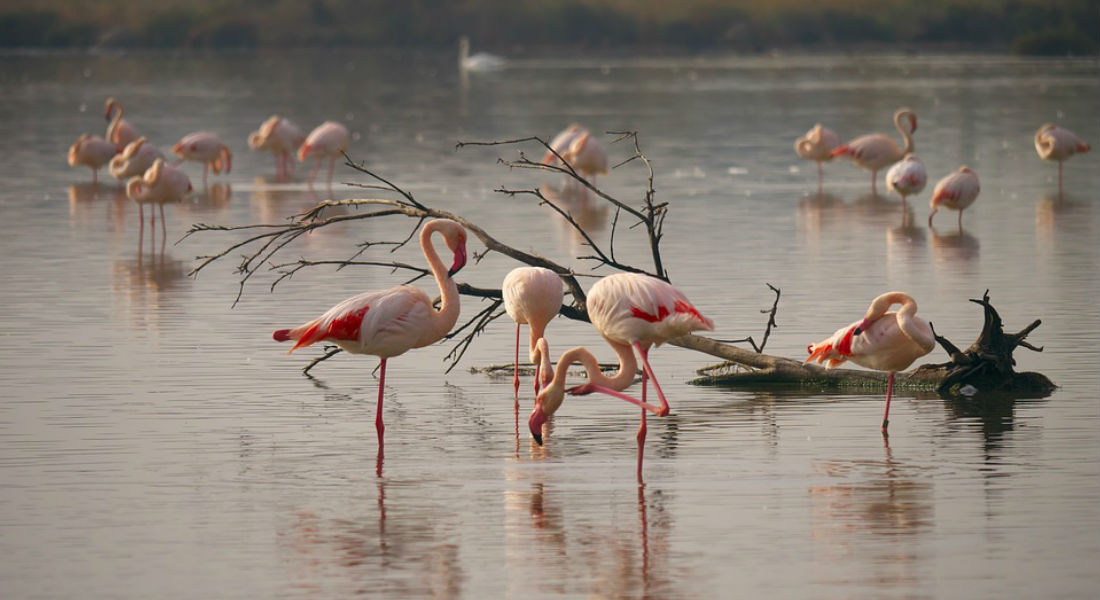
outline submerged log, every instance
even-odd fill
[[[949,362],[926,365],[895,375],[895,388],[931,389],[948,396],[969,396],[979,392],[1008,392],[1033,396],[1045,396],[1058,387],[1040,372],[1015,373],[1013,351],[1020,346],[1038,352],[1043,350],[1024,341],[1027,335],[1042,323],[1037,319],[1018,333],[1005,334],[1000,316],[990,302],[987,289],[982,299],[969,300],[984,307],[984,325],[976,341],[964,352],[947,339],[933,332],[937,341],[951,357]],[[701,336],[689,335],[669,341],[675,345],[723,358],[727,361],[698,370],[699,377],[689,382],[696,385],[729,386],[801,386],[819,388],[885,388],[888,376],[885,372],[849,369],[831,369],[786,358],[758,353],[731,346]]]

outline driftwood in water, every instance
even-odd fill
[[[995,391],[1045,395],[1056,387],[1045,375],[1031,372],[1018,373],[1014,371],[1015,361],[1012,354],[1019,345],[1039,353],[1043,350],[1025,341],[1026,336],[1042,323],[1038,319],[1018,333],[1005,334],[1000,316],[989,301],[988,289],[981,300],[970,300],[983,306],[985,315],[983,328],[977,340],[964,352],[945,338],[936,334],[936,340],[951,357],[950,361],[940,364],[927,364],[906,372],[898,373],[895,379],[895,387],[933,389],[942,394],[956,395]],[[888,374],[884,372],[849,369],[829,369],[781,357],[757,353],[723,344],[701,336],[689,335],[670,341],[675,345],[726,359],[726,362],[699,369],[700,377],[689,382],[698,385],[733,385],[737,386],[786,385],[841,388],[862,387],[885,387]]]

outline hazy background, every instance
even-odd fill
[[[895,48],[978,49],[1042,55],[1090,55],[1100,49],[1100,4],[1094,0],[778,0],[767,2],[748,0],[566,0],[550,2],[535,0],[165,0],[139,3],[123,0],[37,0],[30,8],[24,0],[1,0],[0,5],[0,47],[243,47],[373,45],[449,46],[463,33],[472,37],[475,46],[507,51],[512,55],[537,45],[567,45],[578,51],[595,48],[641,46],[673,52],[724,49],[753,52],[782,48],[851,48],[889,46]]]

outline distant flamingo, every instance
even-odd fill
[[[547,165],[553,166],[559,163],[558,157],[553,153],[555,152],[570,165],[579,174],[594,181],[597,174],[608,174],[608,157],[603,148],[587,129],[577,124],[571,124],[568,128],[559,133],[550,143],[550,148],[554,151],[549,151],[545,154],[542,162]]]
[[[173,152],[182,159],[203,163],[203,185],[207,184],[207,172],[211,170],[216,174],[231,172],[232,155],[227,145],[213,132],[202,131],[188,134],[173,146]]]
[[[801,158],[814,161],[817,165],[818,183],[818,189],[821,190],[823,182],[823,162],[832,161],[832,151],[840,145],[839,138],[833,130],[826,128],[819,124],[816,125],[804,135],[796,140],[794,147],[797,155]]]
[[[536,366],[534,389],[537,395],[542,383],[548,382],[554,373],[543,366],[549,366],[550,358],[537,344],[538,340],[544,337],[546,325],[559,313],[563,299],[562,279],[552,270],[540,267],[519,267],[509,272],[502,283],[502,294],[506,312],[516,323],[515,366],[513,382],[517,406],[518,406],[518,390],[520,385],[518,373],[520,329],[522,324],[530,325],[529,358]]]
[[[329,158],[329,164],[327,184],[331,186],[334,169],[335,160],[348,150],[350,137],[347,127],[337,122],[326,121],[314,129],[308,136],[300,148],[298,154],[299,161],[303,162],[311,156],[316,157],[316,163],[310,174],[309,180],[310,186],[313,183],[323,158]]]
[[[1058,185],[1059,195],[1062,195],[1063,162],[1078,153],[1086,153],[1090,151],[1091,146],[1069,130],[1051,124],[1043,124],[1036,133],[1034,139],[1035,148],[1039,156],[1045,160],[1058,162]]]
[[[917,116],[910,108],[900,108],[895,112],[893,120],[904,141],[904,147],[900,147],[889,137],[880,133],[867,134],[854,139],[843,145],[838,147],[831,152],[832,157],[843,156],[851,159],[857,166],[871,171],[872,194],[877,194],[877,172],[900,160],[907,154],[913,152],[915,146],[911,134],[917,130]],[[903,126],[903,118],[908,124]]]
[[[134,126],[122,118],[123,114],[123,105],[113,97],[107,99],[105,103],[105,118],[109,124],[105,136],[107,140],[117,144],[122,147],[137,139],[140,135]]]
[[[366,292],[352,297],[338,304],[319,317],[295,328],[274,331],[273,338],[277,341],[297,341],[290,351],[322,341],[334,343],[350,353],[372,355],[381,358],[376,417],[375,421],[380,451],[383,445],[384,425],[382,415],[382,407],[387,360],[413,349],[433,344],[449,332],[458,318],[460,309],[458,287],[452,276],[466,264],[466,233],[462,226],[448,219],[435,219],[424,226],[419,235],[420,246],[440,290],[441,304],[438,311],[434,309],[432,298],[419,288],[404,285],[377,292]],[[432,244],[431,236],[438,231],[453,254],[453,263],[448,271]]]
[[[305,136],[299,127],[289,120],[274,114],[263,122],[258,130],[248,136],[248,146],[254,150],[273,152],[276,162],[276,179],[282,179],[289,178],[291,167],[291,156],[304,142]]]
[[[849,360],[864,367],[889,372],[885,409],[882,425],[883,436],[887,435],[889,409],[896,372],[906,369],[917,359],[931,352],[935,346],[935,339],[929,322],[916,316],[917,305],[914,299],[906,293],[894,291],[880,295],[873,300],[863,319],[836,331],[830,338],[806,347],[810,355],[805,361],[823,363],[831,370]],[[898,303],[902,306],[897,312],[887,312],[889,308]]]
[[[468,36],[461,36],[459,39],[459,69],[463,72],[481,72],[498,70],[502,68],[506,65],[506,59],[489,53],[479,52],[470,56],[470,42]]]
[[[980,184],[977,174],[967,166],[962,166],[955,172],[941,179],[934,188],[933,195],[930,202],[931,210],[928,221],[929,226],[932,226],[933,217],[941,206],[952,210],[959,211],[958,222],[961,230],[962,212],[976,200],[980,191]]]
[[[112,176],[120,180],[126,180],[131,177],[143,175],[158,158],[165,159],[163,153],[153,145],[148,143],[145,137],[141,137],[126,145],[122,152],[112,157],[109,163],[109,170]]]
[[[144,225],[144,213],[143,208],[145,204],[157,204],[161,216],[162,230],[166,230],[164,215],[164,204],[180,202],[193,188],[189,179],[185,172],[165,163],[164,158],[158,158],[148,170],[141,176],[131,177],[126,186],[127,196],[139,205],[139,217],[142,228]],[[156,217],[155,212],[151,217],[154,226]]]
[[[613,386],[589,383],[570,390],[576,396],[598,391],[627,400],[641,407],[641,421],[637,436],[639,447],[639,470],[641,464],[646,434],[646,410],[665,417],[671,409],[647,360],[650,347],[698,330],[713,330],[713,322],[701,315],[680,291],[665,281],[646,275],[631,273],[621,273],[602,278],[591,288],[586,302],[588,315],[592,323],[618,354],[624,345],[638,352],[643,368],[641,401],[616,393]],[[533,435],[546,419],[545,413],[537,407],[529,422]],[[647,378],[652,380],[661,405],[655,406],[646,402]],[[554,376],[563,378],[561,361]],[[621,366],[625,359],[620,355]]]
[[[925,166],[917,157],[910,153],[905,155],[903,159],[891,167],[886,176],[887,189],[897,193],[902,197],[903,207],[908,196],[918,194],[926,187],[927,177]]]
[[[98,182],[98,169],[108,163],[119,150],[119,146],[99,137],[85,133],[80,135],[70,147],[68,153],[68,164],[73,167],[85,166],[92,170],[93,182]]]

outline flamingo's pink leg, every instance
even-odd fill
[[[624,400],[660,416],[661,411],[661,407],[646,403],[617,390],[594,384],[588,383],[570,389],[569,392],[575,395],[585,395],[594,392],[602,393],[614,397]]]
[[[882,425],[882,432],[884,436],[888,435],[887,429],[888,427],[888,418],[894,382],[895,372],[890,372],[888,379],[888,385],[886,399],[885,410]]]
[[[642,360],[644,374],[648,376],[652,381],[661,405],[660,411],[656,412],[657,416],[665,416],[669,413],[670,409],[668,402],[664,395],[648,361],[648,348],[643,346],[640,342],[634,342],[633,345],[638,352]],[[643,376],[643,395],[645,392],[645,379]]]
[[[642,409],[639,429],[637,435],[638,452],[637,467],[637,476],[639,481],[641,481],[644,452],[644,446],[647,430],[646,421],[647,417],[645,409]]]
[[[321,164],[322,158],[318,157],[313,168],[311,170],[309,178],[309,183],[311,187]]]
[[[334,156],[330,158],[330,162],[328,170],[327,183],[327,187],[331,187],[334,172],[335,158]]]
[[[381,358],[380,367],[379,387],[375,422],[378,439],[379,448],[383,448],[383,436],[385,427],[383,421],[382,409],[383,401],[386,368],[387,358]]]
[[[520,382],[518,374],[519,344],[520,338],[520,329],[521,325],[517,322],[516,327],[515,350],[514,375],[513,382],[515,402],[518,406],[518,390],[520,386]]]
[[[537,362],[535,366],[536,371],[534,381],[534,392],[537,397],[540,390],[541,368],[541,360],[538,364]]]

